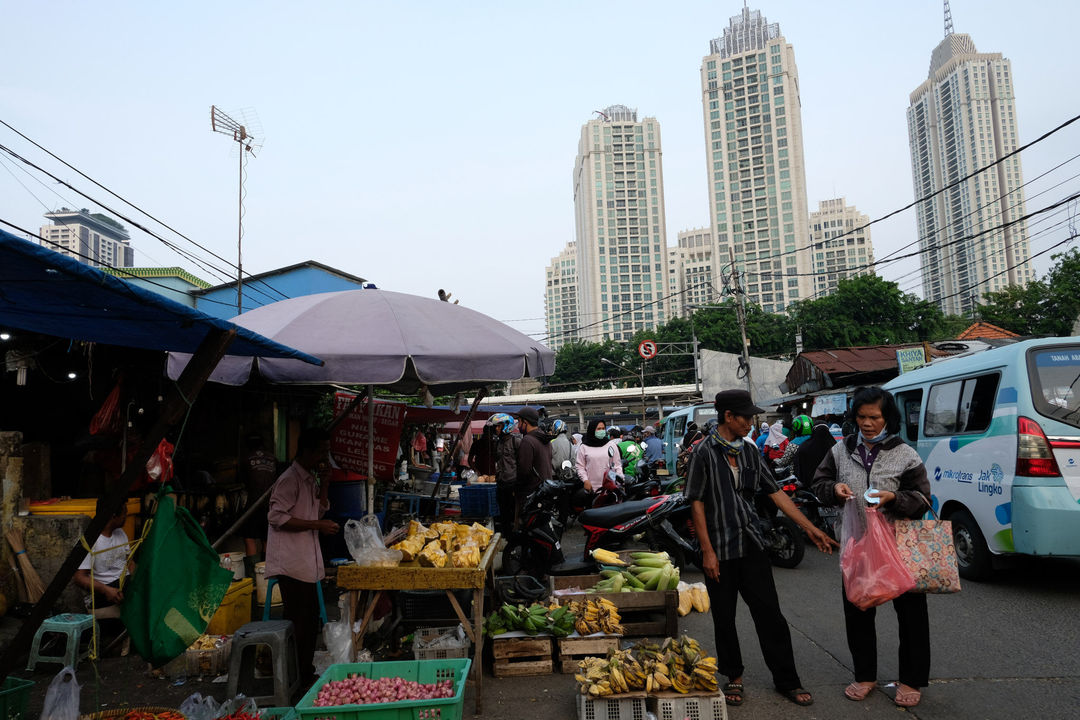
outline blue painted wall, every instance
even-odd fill
[[[245,312],[283,299],[321,293],[360,289],[362,284],[316,267],[300,267],[278,274],[272,274],[253,281],[245,280],[243,287],[243,308]],[[226,319],[236,316],[236,287],[233,285],[211,289],[195,297],[195,307],[206,314]]]

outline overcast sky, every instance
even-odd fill
[[[571,175],[580,129],[596,109],[622,103],[661,123],[668,245],[674,245],[679,230],[707,225],[708,210],[699,70],[703,57],[743,2],[239,2],[0,2],[5,55],[0,82],[0,117],[82,171],[232,262],[236,253],[237,153],[230,139],[210,132],[211,103],[238,117],[256,117],[266,143],[248,166],[243,267],[254,274],[311,258],[370,280],[383,289],[431,295],[444,286],[462,303],[542,337],[544,268],[574,235]],[[909,93],[927,78],[930,53],[943,37],[943,4],[927,0],[898,2],[773,0],[759,8],[794,47],[800,80],[809,206],[840,195],[874,219],[913,200],[906,122]],[[980,52],[1002,52],[1013,64],[1021,145],[1079,112],[1073,72],[1080,2],[953,0],[955,31],[970,34]],[[104,208],[25,171],[0,154],[0,218],[34,230],[45,222],[41,214],[58,206]],[[1080,131],[1070,127],[1023,155],[1027,180],[1077,153]],[[221,281],[130,226],[138,265],[181,265],[214,284]],[[0,143],[56,172],[98,200],[119,203],[0,126]],[[915,239],[914,210],[872,228],[878,258]],[[914,260],[882,268],[881,275],[917,291]],[[1077,186],[1072,182],[1029,203],[1029,211]],[[1036,252],[1063,238],[1059,233],[1034,238]],[[1077,172],[1070,163],[1053,180],[1059,183]],[[1046,255],[1035,262],[1038,276],[1050,266]]]

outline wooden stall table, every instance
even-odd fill
[[[501,538],[500,533],[494,533],[477,568],[426,568],[415,562],[402,564],[394,568],[347,565],[337,568],[337,587],[349,593],[349,627],[353,626],[358,613],[361,592],[370,591],[359,630],[353,635],[353,648],[362,647],[363,638],[377,602],[385,590],[444,590],[452,606],[475,649],[472,676],[475,686],[475,714],[482,713],[482,678],[484,603],[484,590],[488,576],[492,571],[493,558]],[[454,590],[473,589],[473,621],[469,621],[455,595]]]

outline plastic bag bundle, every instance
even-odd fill
[[[330,653],[334,664],[352,663],[351,654],[353,638],[346,614],[342,620],[328,623],[323,626],[323,638],[327,649]]]
[[[74,669],[70,666],[65,666],[51,681],[47,690],[41,720],[80,720],[80,686],[77,682]]]
[[[200,693],[194,693],[183,701],[179,709],[180,713],[184,715],[188,720],[214,720],[218,715],[220,710],[220,706],[212,696],[204,696]]]
[[[344,532],[347,547],[351,556],[361,566],[396,567],[402,558],[402,552],[397,549],[389,549],[385,547],[384,541],[377,516],[369,514],[359,521],[351,519],[346,523]]]
[[[841,567],[846,596],[850,602],[863,610],[885,603],[914,588],[915,581],[899,556],[891,526],[878,510],[868,509],[861,513],[855,500],[850,498],[845,504],[843,534],[844,542],[841,549]],[[865,513],[865,531],[859,537],[855,534],[859,527],[859,518],[850,516]]]

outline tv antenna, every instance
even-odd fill
[[[251,127],[252,123],[245,118],[243,124],[238,122],[212,104],[211,109],[211,126],[213,131],[224,135],[231,136],[234,141],[238,143],[239,153],[238,225],[237,260],[237,316],[243,312],[242,303],[242,240],[243,236],[244,192],[245,169],[247,154],[255,158],[255,150],[261,148],[261,142],[251,135]]]

